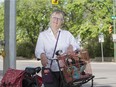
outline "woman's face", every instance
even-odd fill
[[[63,15],[60,13],[58,13],[54,12],[51,16],[50,20],[50,24],[51,28],[58,29],[60,28],[62,23],[63,23]]]

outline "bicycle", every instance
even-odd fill
[[[80,87],[84,84],[90,81],[91,79],[91,87],[93,87],[93,79],[95,76],[91,74],[86,73],[83,68],[83,70],[82,70],[81,74],[83,77],[77,79],[73,79],[73,76],[71,76],[72,80],[71,78],[72,81],[67,82],[66,78],[64,74],[67,74],[62,72],[64,71],[62,71],[59,63],[60,58],[61,59],[65,59],[64,60],[65,65],[69,68],[71,63],[73,63],[71,64],[79,68],[87,64],[85,62],[84,60],[80,60],[82,59],[78,56],[72,55],[71,56],[66,54],[62,54],[62,53],[61,51],[57,51],[56,54],[56,55],[60,57],[57,59],[53,59],[51,60],[56,60],[58,63],[59,68],[61,77],[62,77],[62,83],[63,87]],[[34,68],[30,67],[26,67],[25,71],[26,73],[25,77],[26,76],[24,80],[22,81],[26,82],[24,81],[28,82],[24,84],[27,84],[23,87],[41,87],[42,82],[42,78],[40,77],[38,77],[37,73],[40,72],[41,68],[39,67]],[[73,59],[72,62],[69,62],[68,59]],[[41,82],[38,81],[38,78],[41,78]],[[75,53],[78,53],[76,50]],[[77,59],[79,60],[75,60],[75,58]],[[28,84],[29,86],[26,85]]]

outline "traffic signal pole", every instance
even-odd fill
[[[116,0],[113,0],[113,16],[116,16],[115,11],[116,13],[115,7],[116,9]],[[116,41],[114,41],[114,60],[116,63]],[[113,22],[113,29],[115,35],[116,33],[116,19],[114,19]]]

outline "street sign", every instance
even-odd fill
[[[116,16],[113,16],[110,18],[115,19],[116,19]]]
[[[101,34],[99,36],[99,42],[104,42],[104,36],[105,35]]]
[[[116,42],[116,34],[112,34],[113,42]]]

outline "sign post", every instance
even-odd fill
[[[116,10],[116,0],[113,0],[113,16],[114,20],[113,21],[113,32],[114,36],[113,34],[114,46],[114,60],[116,63],[116,44],[115,40],[116,28],[116,19],[115,21],[116,17],[116,12],[115,14]]]
[[[101,44],[101,50],[102,58],[102,62],[104,62],[104,59],[103,48],[104,37],[103,33],[100,33],[99,36],[99,41]]]

